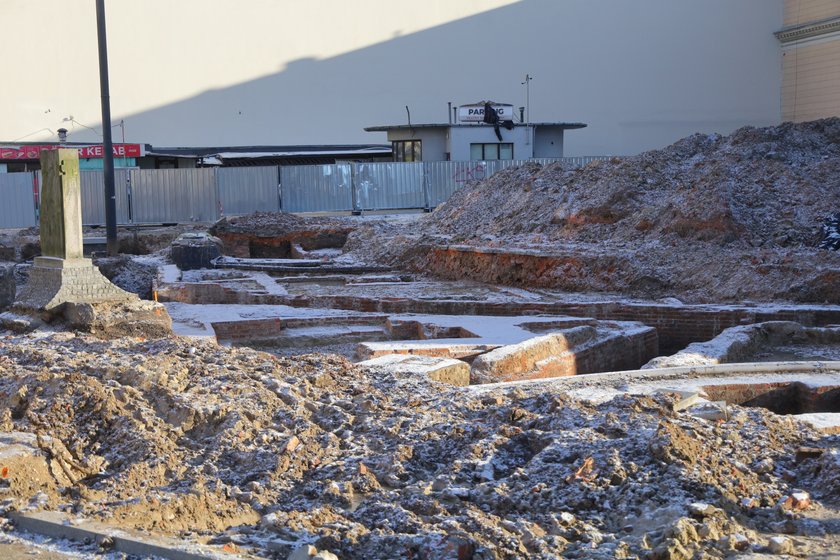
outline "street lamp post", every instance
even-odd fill
[[[98,45],[102,119],[104,168],[106,229],[107,251],[109,256],[117,256],[118,250],[116,215],[116,203],[114,169],[113,147],[111,125],[108,67],[104,0],[96,0],[96,6]]]
[[[526,123],[530,123],[530,81],[533,80],[533,76],[526,74],[525,80],[521,84],[526,86]]]
[[[532,145],[531,139],[532,133],[531,135],[532,130],[530,124],[530,81],[534,79],[530,74],[526,74],[525,80],[521,84],[526,86],[526,103],[525,107],[526,115],[526,144]],[[532,158],[533,156],[533,146],[532,149]]]

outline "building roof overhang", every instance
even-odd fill
[[[470,128],[485,127],[492,128],[493,125],[485,123],[432,123],[430,124],[413,124],[387,125],[367,127],[363,129],[368,132],[387,132],[393,130],[439,129],[458,128]],[[533,122],[531,123],[515,123],[513,127],[553,127],[565,129],[578,129],[586,127],[588,124],[577,122]]]
[[[330,145],[284,146],[244,146],[222,147],[149,147],[146,153],[151,156],[185,158],[219,157],[225,159],[248,159],[305,156],[328,156],[389,155],[393,152],[390,145],[375,144],[377,145]]]

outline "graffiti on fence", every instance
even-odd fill
[[[478,163],[471,167],[461,168],[456,168],[456,171],[452,177],[455,183],[459,185],[462,185],[468,181],[485,179],[486,175],[486,168],[484,163]]]

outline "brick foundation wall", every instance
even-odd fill
[[[253,294],[211,284],[178,284],[159,291],[160,301],[177,301],[185,303],[222,303],[283,305],[306,308],[328,308],[387,314],[409,313],[420,314],[515,316],[524,315],[565,315],[603,320],[638,321],[657,330],[661,354],[673,354],[693,342],[710,340],[729,327],[768,321],[793,321],[806,326],[823,326],[840,323],[840,308],[807,306],[769,306],[758,308],[743,306],[687,305],[677,306],[624,302],[569,303],[562,302],[550,303],[531,302],[523,303],[506,303],[471,301],[434,301],[397,298],[375,298],[351,296],[288,296],[265,294]]]
[[[283,336],[288,329],[321,326],[381,325],[384,329],[388,322],[388,316],[376,316],[344,317],[338,316],[336,317],[297,318],[270,318],[217,322],[211,323],[218,340],[241,342],[270,339]]]
[[[554,357],[527,373],[512,373],[493,379],[494,382],[500,382],[568,376],[613,371],[634,370],[658,355],[658,339],[656,331],[651,328],[641,328],[633,332],[611,336],[584,347],[572,347],[569,351]]]

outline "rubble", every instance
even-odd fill
[[[231,541],[241,553],[290,555],[306,544],[343,558],[439,557],[494,558],[548,557],[604,558],[704,553],[708,558],[722,558],[734,550],[768,543],[759,536],[784,524],[793,534],[814,529],[776,506],[785,496],[804,504],[800,491],[815,496],[817,482],[827,491],[840,480],[837,467],[813,465],[829,455],[796,463],[796,449],[826,440],[808,426],[761,409],[732,408],[730,418],[711,422],[674,410],[679,395],[622,396],[594,405],[536,384],[475,391],[381,371],[374,375],[337,357],[311,355],[290,360],[251,350],[177,338],[143,341],[129,338],[107,341],[69,333],[37,334],[0,339],[0,407],[10,411],[3,428],[34,435],[41,453],[56,463],[54,484],[44,486],[39,508],[58,508],[122,526],[189,538],[204,535],[220,545]],[[29,504],[36,491],[12,481],[11,493],[21,508]],[[837,545],[832,535],[822,545]]]
[[[826,219],[821,227],[822,239],[819,245],[820,248],[835,251],[840,250],[840,212],[833,214]]]

